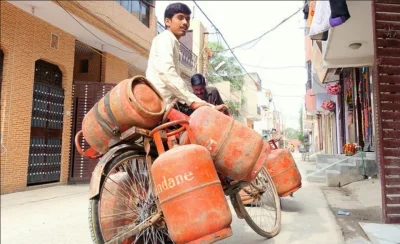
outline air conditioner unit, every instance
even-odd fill
[[[342,70],[342,68],[329,68],[326,75],[325,80],[324,84],[325,83],[334,82],[338,82],[340,79],[340,74]]]

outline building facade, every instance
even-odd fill
[[[1,24],[2,36],[0,46],[2,55],[1,103],[1,194],[27,189],[27,186],[56,182],[66,183],[70,177],[70,166],[72,146],[73,123],[74,85],[85,83],[114,84],[133,75],[144,74],[151,42],[156,33],[156,25],[153,2],[138,1],[143,14],[137,15],[132,4],[124,6],[118,1],[106,1],[100,2],[80,1],[1,1]],[[75,171],[79,172],[88,171],[88,166],[82,164]]]
[[[61,182],[88,182],[92,172],[98,161],[83,158],[76,150],[71,138],[81,129],[83,117],[93,105],[120,81],[138,75],[145,75],[152,40],[160,30],[157,25],[154,7],[155,1],[142,0],[138,1],[1,1],[1,26],[2,34],[0,50],[1,76],[1,194],[27,189],[30,186]],[[187,36],[186,42],[194,44],[181,45],[181,61],[184,79],[188,82],[192,74],[203,68],[196,65],[202,56],[196,46],[205,41],[204,28],[200,23],[194,23],[191,34]],[[82,148],[87,148],[88,144],[82,140]]]
[[[316,152],[321,152],[329,154],[344,154],[343,147],[346,143],[355,143],[364,151],[374,151],[373,127],[373,107],[371,102],[373,97],[371,69],[373,64],[372,18],[366,14],[371,12],[371,2],[347,2],[348,8],[351,13],[351,18],[341,25],[327,30],[323,34],[324,38],[319,35],[309,36],[308,31],[315,24],[311,12],[320,11],[314,1],[310,1],[310,7],[306,12],[307,25],[305,38],[306,62],[306,67],[308,71],[308,79],[306,85],[306,95],[305,102],[307,123],[312,125],[305,131],[308,136],[312,138],[313,145],[310,147]],[[337,94],[329,92],[330,88],[340,86],[340,90]],[[330,109],[324,108],[323,104],[329,102],[335,106]],[[364,27],[355,29],[358,24]],[[356,36],[360,41],[353,42]]]
[[[259,114],[258,107],[259,102],[258,99],[258,93],[262,90],[261,85],[261,79],[257,73],[252,72],[244,76],[244,82],[242,94],[242,102],[240,111],[241,117],[240,115],[239,121],[244,124],[253,129],[254,129],[254,125],[256,121],[260,121],[261,119],[260,112]]]
[[[333,28],[316,28],[324,31],[311,36],[312,40],[306,41],[307,61],[311,61],[309,66],[318,67],[313,71],[309,68],[310,73],[318,86],[327,87],[331,84],[340,85],[341,89],[328,99],[335,103],[335,108],[330,109],[320,112],[317,100],[319,94],[312,91],[314,84],[310,82],[313,87],[307,86],[306,100],[307,114],[314,116],[313,112],[317,111],[318,128],[322,124],[323,130],[319,129],[319,140],[317,148],[324,153],[343,153],[342,146],[346,143],[356,143],[360,151],[371,152],[379,169],[376,173],[381,181],[382,189],[382,222],[387,223],[400,223],[400,212],[397,206],[400,202],[400,190],[398,186],[400,182],[400,144],[398,139],[400,135],[400,107],[398,103],[400,96],[399,82],[400,68],[399,41],[397,33],[400,25],[399,4],[389,0],[375,1],[351,1],[337,0],[346,3],[351,17],[344,23]],[[318,4],[323,1],[305,1],[310,4],[304,10],[307,27],[312,28],[314,24],[322,27],[330,21],[324,20],[313,21],[313,16],[318,16]],[[318,46],[321,55],[310,56],[310,51]],[[336,138],[329,144],[329,136]],[[345,171],[338,173],[344,175]],[[310,121],[316,121],[313,117]],[[356,163],[354,167],[360,167]]]

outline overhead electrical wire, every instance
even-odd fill
[[[254,80],[254,79],[247,71],[243,65],[237,57],[230,46],[221,32],[217,27],[211,20],[207,15],[197,3],[195,0],[193,0],[194,3],[200,11],[211,24],[215,29],[217,33],[221,36],[222,39],[225,43],[228,48],[228,50],[230,50],[233,56],[238,63],[241,68],[242,68],[246,75],[250,77],[250,78],[254,83],[258,84],[258,82]],[[302,96],[281,96],[284,97],[288,98],[295,97],[304,97],[304,95]],[[270,89],[267,89],[260,86],[261,89],[265,91],[270,91]],[[252,88],[249,87],[245,85],[248,88],[252,90],[257,91]],[[216,73],[218,73],[214,71],[216,70],[213,71]],[[299,10],[296,12],[297,13]]]
[[[272,67],[256,66],[256,65],[242,64],[251,67],[263,69],[277,69],[294,68],[302,68],[306,70],[308,74],[312,77],[313,81],[315,81],[316,84],[322,88],[325,89],[325,87],[317,80],[316,79],[313,75],[311,71],[309,71],[306,67],[302,66],[287,66],[271,68]]]
[[[251,40],[238,45],[234,47],[219,51],[220,52],[222,52],[230,50],[232,51],[233,50],[239,48],[256,41],[256,43],[251,46],[252,47],[247,48],[247,50],[253,47],[265,36],[275,30],[298,13],[299,12],[304,9],[304,7],[308,5],[308,3],[307,3],[297,10],[292,14],[286,18],[284,19],[274,27],[271,29],[267,31],[260,36]]]
[[[195,0],[193,0],[194,3],[200,11],[212,25],[214,27],[221,37],[223,41],[224,41],[228,48],[231,52],[233,56],[236,60],[245,73],[256,83],[257,83],[249,74],[245,68],[239,60],[233,51],[230,47],[225,38],[221,32],[216,26],[210,19],[207,15],[201,8],[197,3]]]
[[[247,64],[243,63],[243,65],[255,68],[257,68],[271,70],[287,69],[294,68],[304,68],[304,66],[288,66],[274,67],[270,67],[260,66]]]
[[[151,42],[145,39],[141,36],[128,29],[123,26],[122,26],[117,23],[111,18],[109,16],[96,11],[91,10],[93,11],[92,12],[98,15],[100,15],[107,18],[108,19],[114,24],[118,26],[118,27],[123,29],[127,31],[141,39],[149,44],[151,44]],[[78,2],[80,1],[77,1],[75,2],[83,8],[85,7]],[[149,3],[145,2],[145,4],[147,4],[153,8],[155,7]]]
[[[119,50],[127,53],[136,54],[137,56],[137,54],[141,55],[140,54],[139,52],[134,52],[122,49],[116,46],[105,41],[99,37],[91,31],[85,26],[76,18],[67,10],[59,3],[59,0],[56,0],[57,4],[69,15],[80,25],[87,31],[90,33],[99,40],[106,44]]]

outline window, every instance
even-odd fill
[[[144,4],[141,6],[140,17],[141,22],[147,26],[149,26],[149,7],[146,5]]]
[[[81,60],[80,63],[80,73],[88,73],[89,60],[87,59],[83,59],[85,60]]]
[[[37,83],[52,85],[50,86],[62,87],[62,73],[58,66],[47,62],[42,60],[37,60],[35,63],[35,69],[34,82],[39,82]]]
[[[150,7],[153,5],[153,1],[147,0],[116,0],[118,3],[133,15],[137,17],[143,24],[149,27],[150,21]]]
[[[139,19],[140,19],[140,2],[138,1],[132,1],[132,7],[130,12]]]

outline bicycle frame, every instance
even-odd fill
[[[169,149],[178,145],[176,136],[181,132],[186,130],[190,142],[194,144],[194,138],[189,126],[189,121],[190,117],[170,107],[167,111],[163,119],[163,123],[152,131],[148,131],[140,128],[133,127],[121,134],[120,141],[114,141],[110,150],[106,154],[102,156],[94,171],[90,182],[89,197],[90,199],[95,197],[99,194],[104,173],[104,169],[109,162],[116,156],[129,150],[138,150],[142,151],[144,146],[144,152],[146,154],[146,164],[148,169],[151,188],[156,195],[156,189],[151,172],[152,162],[150,155],[150,141],[153,139],[159,155],[165,152],[163,141],[166,141]],[[135,223],[130,224],[122,231],[107,242],[107,244],[116,243],[120,243],[128,238],[136,235],[145,229],[154,225],[161,228],[164,226],[162,210],[157,195],[156,197],[156,204],[157,210],[154,214],[138,225]],[[234,197],[239,191],[245,189],[245,187],[251,185],[258,190],[258,195],[264,191],[250,182],[238,182],[232,185],[228,184],[224,190],[226,196]],[[137,135],[142,135],[144,139],[144,144],[143,146],[126,143]],[[245,215],[235,201],[231,201],[232,204],[238,218],[243,219]],[[183,126],[175,131],[168,131],[169,127],[174,126],[180,124]],[[171,122],[164,123],[168,118]],[[86,156],[83,151],[82,155]]]
[[[167,140],[169,150],[178,145],[175,135],[185,130],[186,130],[190,142],[194,144],[194,138],[189,126],[189,122],[186,120],[177,120],[171,122],[165,123],[151,131],[149,135],[151,137],[146,137],[144,141],[144,146],[146,154],[146,160],[147,168],[151,170],[152,164],[151,158],[149,156],[150,140],[152,137],[157,148],[158,153],[161,154],[165,152],[163,141]],[[150,226],[155,225],[163,221],[163,216],[161,206],[158,198],[156,197],[157,212],[141,223],[142,224],[137,225],[133,223],[127,227],[121,232],[106,243],[108,244],[115,243],[119,243],[124,240],[139,233]],[[255,185],[249,182],[237,182],[236,184],[228,186],[224,191],[225,195],[232,197],[245,187],[251,185],[261,193],[263,189],[258,189]],[[231,201],[237,215],[241,220],[245,217],[240,208],[235,201]],[[151,171],[148,170],[152,192],[157,193],[156,189]],[[168,132],[166,130],[167,128],[179,124],[183,126],[176,130]],[[176,116],[183,118],[178,112]],[[173,111],[172,115],[175,114]]]

